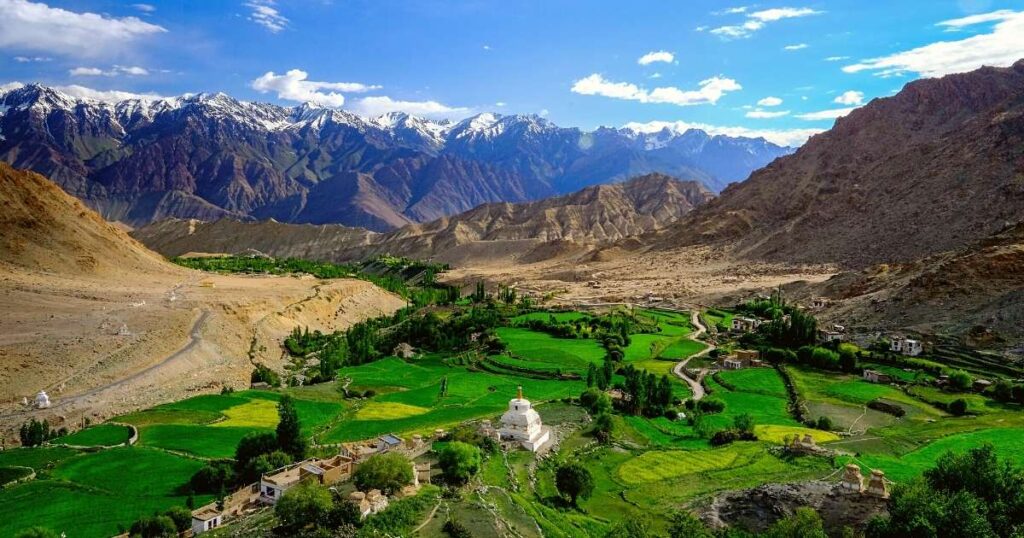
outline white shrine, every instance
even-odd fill
[[[501,426],[499,433],[501,440],[519,442],[525,449],[536,452],[550,440],[550,430],[542,425],[541,417],[532,407],[531,402],[523,398],[522,387],[519,385],[516,399],[510,400],[508,410],[501,417]]]
[[[42,409],[49,408],[51,405],[50,399],[45,391],[41,390],[35,397],[35,408]]]

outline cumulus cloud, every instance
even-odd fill
[[[26,0],[1,0],[0,5],[0,48],[24,49],[78,57],[99,57],[121,50],[137,39],[166,32],[166,28],[145,22],[135,17],[116,18],[88,12],[77,12],[51,7],[43,3]]]
[[[112,77],[121,75],[138,76],[146,76],[150,74],[149,70],[138,66],[126,66],[114,65],[109,71],[94,67],[76,67],[68,71],[70,76],[103,76]]]
[[[784,102],[781,98],[772,96],[768,96],[761,99],[756,104],[763,107],[772,107],[780,105]]]
[[[674,53],[662,50],[660,51],[653,51],[649,52],[638,59],[637,63],[641,65],[647,65],[658,62],[669,63],[673,63],[675,60]]]
[[[695,90],[684,90],[674,87],[660,87],[649,90],[641,88],[634,84],[625,82],[615,82],[607,80],[601,75],[595,73],[576,81],[571,89],[572,92],[583,95],[595,95],[618,99],[638,101],[644,103],[671,104],[682,106],[706,104],[715,104],[725,93],[742,89],[741,85],[733,79],[717,76],[703,80],[698,84],[699,88]]]
[[[467,116],[471,113],[471,109],[463,107],[453,107],[434,101],[413,101],[395,100],[386,96],[370,96],[358,99],[354,103],[351,110],[363,116],[374,117],[391,112],[404,112],[412,115],[433,118],[459,118]]]
[[[854,110],[857,107],[849,107],[845,108],[833,109],[795,115],[797,118],[810,121],[816,121],[834,119],[845,116]]]
[[[308,80],[308,73],[299,69],[293,69],[279,76],[271,70],[251,82],[251,87],[260,93],[275,92],[279,99],[300,102],[310,101],[333,107],[341,107],[345,101],[344,95],[336,92],[359,93],[380,89],[380,86],[349,82],[321,82]]]
[[[823,12],[808,8],[802,8],[782,7],[750,12],[743,11],[738,13],[746,13],[747,20],[739,24],[721,26],[710,30],[711,33],[726,39],[743,38],[748,37],[769,23],[786,19],[802,17],[819,14]]]
[[[782,48],[787,51],[793,51],[800,50],[808,48],[808,45],[805,43],[801,43],[797,44],[787,45]]]
[[[788,115],[791,112],[787,110],[783,111],[770,111],[759,108],[756,108],[745,113],[745,117],[755,119],[767,119],[776,118]]]
[[[276,2],[273,0],[252,0],[243,4],[251,10],[249,20],[263,27],[272,33],[277,33],[285,29],[289,23],[289,19],[282,15],[275,6]]]
[[[834,99],[834,103],[845,105],[859,105],[863,104],[864,98],[864,92],[850,90],[843,93]]]
[[[800,146],[811,136],[825,130],[820,128],[775,130],[769,129],[754,129],[736,126],[723,126],[701,123],[693,123],[682,121],[652,121],[647,123],[633,122],[627,123],[624,127],[638,132],[651,133],[661,131],[666,128],[677,133],[682,133],[689,129],[700,129],[712,135],[722,135],[734,137],[764,138],[770,142],[785,146]]]
[[[914,73],[926,77],[935,77],[974,70],[982,66],[1007,67],[1024,56],[1024,11],[1001,10],[996,12],[943,21],[937,25],[955,29],[988,22],[998,21],[989,32],[953,41],[941,41],[886,56],[864,60],[841,68],[846,73],[870,72],[883,77]]]

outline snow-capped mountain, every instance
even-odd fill
[[[757,139],[710,136],[701,131],[641,133],[627,129],[603,128],[590,132],[560,127],[539,116],[484,113],[457,122],[429,120],[398,112],[368,119],[346,111],[310,103],[289,107],[240,101],[222,93],[189,95],[165,99],[133,99],[111,102],[74,97],[49,86],[29,85],[0,92],[0,160],[45,174],[109,218],[137,225],[168,217],[219,218],[274,218],[286,222],[340,223],[382,230],[464,211],[488,201],[518,202],[571,192],[590,185],[620,181],[652,171],[700,181],[715,191],[792,150]]]

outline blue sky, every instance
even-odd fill
[[[171,1],[51,0],[0,0],[0,82],[39,82],[64,87],[77,94],[110,99],[113,91],[162,96],[221,91],[239,98],[289,104],[312,99],[368,115],[399,109],[427,116],[457,118],[483,111],[542,114],[561,126],[638,125],[651,129],[665,125],[702,126],[715,133],[764,135],[777,142],[799,143],[811,132],[828,128],[837,116],[875,97],[891,95],[912,79],[974,69],[981,65],[1006,65],[1024,56],[1024,2],[985,0],[821,0],[769,2],[670,0],[630,1],[250,0]]]

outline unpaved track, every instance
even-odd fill
[[[695,307],[691,311],[691,323],[696,327],[696,331],[690,334],[690,339],[698,342],[706,346],[703,350],[677,363],[673,369],[673,373],[680,378],[690,386],[692,394],[692,399],[695,401],[702,399],[705,395],[705,391],[700,381],[706,373],[706,369],[702,370],[700,374],[696,380],[688,376],[685,371],[685,367],[690,360],[694,358],[703,356],[707,354],[712,350],[716,348],[713,344],[705,342],[699,340],[699,337],[707,332],[707,328],[701,323],[699,316],[699,309]]]
[[[166,366],[189,353],[203,341],[202,331],[210,315],[210,310],[203,310],[191,328],[189,340],[185,345],[156,363],[127,377],[118,380],[105,385],[99,386],[77,395],[61,399],[54,403],[51,408],[60,408],[68,405],[82,402],[105,391],[118,388],[135,381],[156,370]]]

